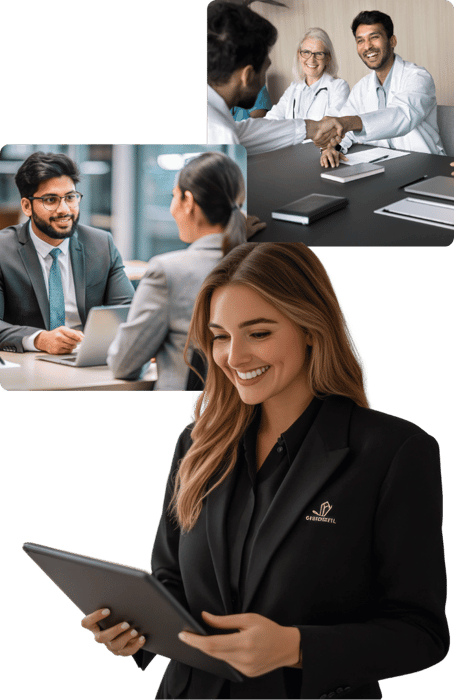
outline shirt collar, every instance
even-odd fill
[[[211,248],[215,249],[222,248],[223,237],[223,233],[214,233],[210,234],[207,234],[198,239],[190,244],[189,248],[193,249],[196,248]]]
[[[310,404],[289,428],[279,437],[279,441],[285,445],[290,464],[293,462],[323,403],[321,399],[314,397]],[[253,417],[243,436],[242,441],[243,447],[246,453],[247,460],[247,452],[254,458],[249,460],[247,464],[256,463],[255,457],[256,443],[258,431],[260,426],[261,412],[261,405],[257,405]]]
[[[390,86],[393,71],[395,63],[395,58],[392,65],[392,66],[382,86],[379,81],[377,75],[377,74],[374,70],[375,85],[377,89],[382,87],[386,94],[388,93]]]
[[[207,89],[208,101],[213,107],[224,114],[229,116],[232,121],[234,121],[233,117],[230,111],[228,106],[223,97],[216,92],[210,85],[207,85]]]
[[[43,259],[47,257],[53,248],[58,247],[63,255],[67,255],[69,248],[69,238],[64,239],[59,246],[54,246],[44,241],[37,236],[33,231],[30,218],[29,223],[29,231],[30,237],[38,253]]]

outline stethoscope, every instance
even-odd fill
[[[309,111],[318,95],[323,91],[328,91],[328,87],[324,87],[317,90],[317,91],[313,97],[311,102],[307,110],[306,109],[306,113],[307,115]],[[296,98],[294,98],[293,103],[293,119],[295,119]]]

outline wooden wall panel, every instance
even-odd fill
[[[356,54],[355,42],[350,27],[353,18],[361,11],[367,9],[377,9],[390,15],[393,20],[397,39],[396,51],[405,59],[425,67],[432,75],[436,84],[438,104],[454,106],[454,8],[449,0],[381,0],[367,3],[362,0],[282,0],[288,4],[287,9],[254,1],[250,7],[271,21],[279,31],[278,41],[271,54],[272,65],[268,73],[267,82],[272,99],[275,103],[293,79],[291,69],[297,44],[307,29],[314,26],[322,27],[330,36],[335,48],[340,66],[339,76],[348,81],[351,87],[369,71]]]

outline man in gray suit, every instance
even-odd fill
[[[94,306],[130,303],[135,292],[125,273],[121,257],[114,244],[111,234],[101,230],[78,224],[81,195],[75,190],[80,178],[76,164],[64,154],[35,152],[20,167],[15,178],[21,197],[21,209],[30,220],[24,224],[9,227],[0,232],[0,350],[16,352],[43,351],[52,354],[64,354],[72,351],[84,336],[82,332],[89,310]]]

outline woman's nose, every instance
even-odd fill
[[[228,359],[229,365],[233,368],[239,368],[251,359],[251,354],[249,350],[246,342],[242,339],[233,339],[232,337],[230,344]]]

